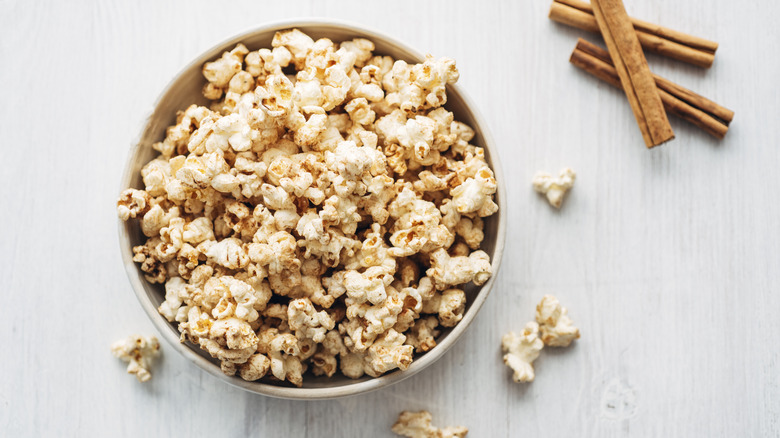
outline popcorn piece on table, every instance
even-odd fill
[[[533,179],[533,186],[536,191],[545,195],[551,205],[557,208],[561,207],[565,193],[572,188],[576,178],[575,172],[569,168],[565,168],[560,171],[558,178],[543,172],[538,172]]]
[[[464,438],[468,433],[468,428],[462,426],[448,427],[441,429],[431,425],[432,419],[431,413],[425,410],[417,412],[404,411],[400,414],[396,423],[392,426],[392,430],[395,434],[411,438]]]
[[[537,306],[536,311],[536,320],[540,327],[541,338],[545,345],[549,346],[562,347],[568,346],[576,339],[580,338],[580,333],[578,328],[574,326],[572,321],[567,314],[567,309],[562,307],[558,299],[551,295],[545,295],[542,300]]]
[[[160,354],[160,344],[156,337],[152,336],[147,338],[139,335],[133,335],[125,339],[116,342],[111,345],[111,351],[114,356],[128,363],[127,372],[135,375],[140,382],[147,382],[151,377],[150,370],[152,359]]]
[[[513,379],[516,382],[530,382],[534,380],[535,374],[534,375],[533,361],[537,359],[544,345],[542,341],[538,336],[539,327],[536,322],[529,322],[519,337],[513,332],[505,334],[502,339],[502,349],[505,354],[503,358],[505,364],[514,370]]]

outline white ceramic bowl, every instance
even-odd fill
[[[494,171],[498,186],[495,200],[500,207],[498,213],[485,219],[485,239],[481,248],[490,255],[494,273],[491,279],[481,287],[466,287],[467,303],[465,315],[457,326],[443,331],[432,350],[416,357],[410,367],[404,371],[395,370],[377,378],[366,377],[355,380],[337,374],[330,378],[305,375],[303,387],[299,388],[280,383],[260,381],[250,382],[223,374],[217,362],[195,345],[180,343],[178,329],[158,313],[157,308],[164,299],[164,287],[146,282],[138,265],[132,261],[132,247],[142,244],[145,240],[137,220],[119,221],[119,237],[123,261],[132,286],[142,306],[168,344],[205,371],[228,383],[249,391],[270,396],[293,399],[317,399],[338,397],[363,393],[396,383],[419,372],[443,356],[469,326],[487,297],[498,271],[504,246],[506,201],[503,178],[495,146],[474,106],[457,86],[447,86],[448,101],[445,107],[455,114],[455,119],[467,124],[475,130],[476,135],[472,143],[485,149],[487,160]],[[337,42],[358,37],[370,39],[376,46],[375,53],[412,62],[422,62],[423,58],[418,52],[384,35],[355,25],[327,20],[310,20],[306,19],[269,24],[234,37],[211,48],[189,64],[171,81],[158,99],[138,138],[132,146],[121,183],[121,190],[128,188],[144,188],[139,170],[157,154],[150,145],[163,139],[167,127],[175,123],[176,111],[184,109],[193,103],[206,104],[206,99],[201,96],[201,89],[205,83],[201,70],[203,64],[220,56],[223,51],[230,50],[238,43],[244,43],[251,51],[270,46],[276,31],[291,28],[298,28],[315,39],[325,37]]]

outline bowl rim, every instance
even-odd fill
[[[135,295],[152,323],[169,345],[201,369],[234,387],[250,392],[276,398],[299,400],[312,400],[329,399],[363,394],[392,385],[415,375],[445,355],[467,330],[486,300],[498,275],[505,244],[506,224],[506,198],[504,178],[498,153],[486,122],[471,99],[456,84],[446,86],[456,91],[471,114],[484,142],[484,148],[488,151],[497,185],[498,213],[495,247],[491,262],[493,273],[488,281],[480,287],[464,317],[434,349],[415,359],[407,370],[399,370],[374,378],[340,386],[307,388],[280,386],[257,381],[252,382],[226,375],[214,363],[199,355],[172,333],[168,321],[163,318],[147,295],[137,265],[132,259],[132,249],[125,222],[118,218],[118,231],[123,263]],[[381,41],[396,46],[412,55],[418,63],[425,58],[422,54],[402,41],[398,39],[356,23],[337,19],[313,17],[301,17],[271,21],[252,27],[221,41],[202,51],[171,78],[156,99],[152,108],[144,117],[129,150],[121,180],[120,193],[129,187],[134,174],[131,162],[140,147],[144,132],[161,101],[175,85],[183,73],[196,65],[202,65],[205,54],[217,51],[238,43],[258,33],[315,26],[351,30],[364,34],[366,38]]]

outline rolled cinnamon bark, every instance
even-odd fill
[[[664,143],[674,138],[674,133],[668,120],[664,107],[635,31],[621,0],[592,0],[593,12],[626,96],[629,102],[647,147],[651,148]]]
[[[718,47],[717,43],[701,38],[663,27],[634,18],[630,18],[639,40],[643,48],[671,58],[702,67],[710,67],[714,61],[715,53]],[[550,8],[549,18],[557,22],[589,31],[599,33],[600,31],[590,4],[579,0],[554,0]]]
[[[728,131],[728,125],[734,115],[733,111],[727,109],[708,99],[657,75],[652,75],[659,89],[659,93],[665,109],[671,114],[698,126],[711,135],[717,138],[723,138]],[[598,78],[618,88],[622,88],[620,80],[607,50],[580,38],[570,58],[571,63]]]

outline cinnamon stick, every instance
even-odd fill
[[[652,148],[674,138],[674,134],[665,112],[664,107],[635,31],[621,0],[593,0],[592,5],[595,17],[624,90],[632,109],[647,147]]]
[[[727,109],[708,99],[657,75],[652,75],[659,86],[659,93],[666,111],[695,125],[717,138],[723,138],[728,130],[728,126],[734,115],[733,111]],[[607,51],[583,39],[579,39],[570,59],[571,63],[598,78],[616,87],[621,88],[620,80]]]
[[[680,99],[720,120],[727,126],[733,120],[734,112],[694,92],[674,83],[666,78],[653,74],[657,87]],[[608,52],[602,48],[579,37],[575,50],[580,50],[603,61],[612,66],[612,61]]]
[[[702,67],[711,67],[718,44],[714,42],[633,18],[630,19],[639,40],[643,48],[671,58]],[[558,22],[585,30],[598,33],[600,31],[591,5],[580,0],[553,0],[548,18]]]

